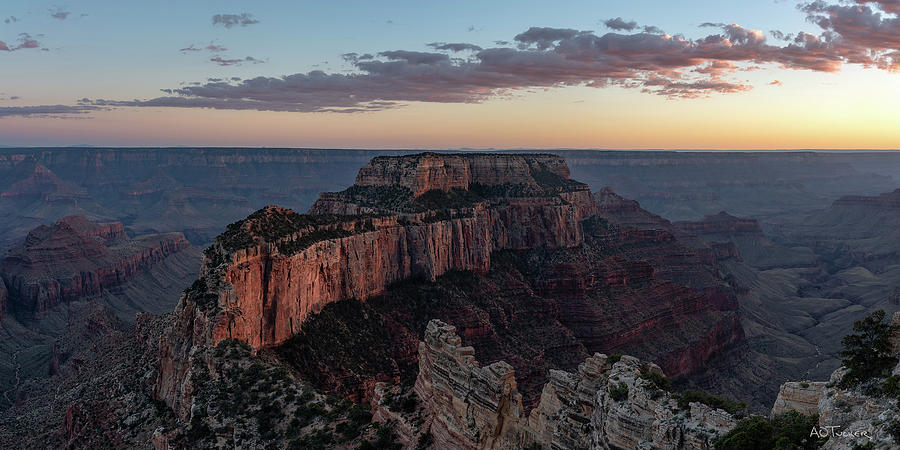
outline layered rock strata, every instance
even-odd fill
[[[103,290],[120,284],[140,271],[163,260],[171,254],[189,247],[190,243],[179,233],[143,236],[132,239],[127,237],[121,223],[94,223],[82,217],[73,216],[61,219],[52,226],[41,226],[31,231],[23,243],[9,251],[0,262],[0,272],[9,292],[11,308],[28,316],[41,316],[55,305],[99,294]]]
[[[542,448],[567,449],[596,448],[643,448],[710,449],[715,438],[734,427],[736,421],[727,412],[692,402],[689,410],[682,410],[668,393],[661,391],[642,376],[651,373],[661,374],[659,367],[625,355],[616,361],[598,353],[582,362],[576,373],[553,370],[544,388],[538,405],[526,418],[511,368],[501,361],[483,367],[475,360],[474,349],[462,346],[456,328],[434,319],[429,323],[419,349],[420,365],[415,391],[432,417],[430,429],[436,448],[477,449],[503,449],[524,448],[535,444]]]
[[[270,206],[229,227],[205,253],[202,277],[184,295],[176,310],[170,339],[162,345],[156,395],[180,413],[189,414],[191,382],[185,379],[195,351],[234,337],[258,349],[279,346],[302,331],[309,318],[327,306],[346,299],[370,300],[383,295],[390,297],[389,286],[410,278],[432,281],[453,271],[466,271],[486,280],[484,288],[521,289],[511,304],[480,310],[482,299],[436,311],[467,325],[466,339],[488,343],[494,360],[507,358],[519,370],[526,366],[523,349],[510,346],[514,343],[528,346],[527,352],[565,350],[566,356],[541,356],[541,364],[564,359],[563,367],[574,367],[579,359],[598,349],[634,348],[641,357],[658,358],[671,376],[693,372],[717,351],[743,338],[734,296],[692,250],[679,246],[674,235],[665,231],[614,227],[609,231],[596,218],[605,211],[584,184],[568,179],[564,161],[547,155],[424,155],[376,159],[361,171],[356,185],[342,192],[324,194],[306,216]],[[398,377],[397,360],[364,369],[349,360],[334,361],[337,372],[321,376],[334,384],[350,386],[358,395],[366,380]],[[417,341],[423,325],[407,316],[388,319],[389,311],[365,311],[364,318],[376,314],[372,335],[358,336],[367,340],[389,330],[389,348]],[[514,332],[509,325],[526,312],[546,314],[552,343],[530,341],[538,334]],[[497,255],[507,251],[524,258],[533,251],[536,258],[528,271],[488,274]],[[545,370],[526,374],[527,408],[533,407]],[[321,361],[303,361],[304,367],[324,367]],[[411,312],[435,306],[410,305]],[[392,350],[382,354],[411,359]]]
[[[800,412],[807,415],[818,412],[819,401],[823,395],[827,382],[805,382],[788,382],[783,384],[780,389],[774,405],[772,409],[772,415],[778,415],[792,410]]]
[[[276,346],[297,332],[305,319],[328,303],[349,298],[366,299],[382,292],[391,283],[418,275],[431,280],[451,270],[488,271],[492,252],[507,249],[521,250],[542,246],[549,248],[575,247],[585,240],[579,221],[591,215],[595,209],[586,186],[567,179],[568,171],[561,158],[506,155],[489,155],[484,157],[440,156],[427,154],[419,157],[377,158],[360,171],[358,186],[376,186],[404,179],[398,185],[412,192],[437,192],[477,184],[486,186],[515,185],[542,186],[540,177],[557,177],[545,196],[479,198],[452,209],[439,208],[447,198],[438,197],[436,209],[413,213],[382,207],[364,212],[377,214],[331,217],[334,213],[363,212],[345,196],[340,206],[335,206],[334,195],[314,205],[315,219],[270,206],[231,228],[247,244],[233,250],[230,242],[218,238],[208,255],[206,272],[222,281],[221,290],[214,292],[220,312],[212,330],[212,343],[225,338],[238,338],[257,348]],[[421,197],[412,196],[401,200],[413,202]],[[448,176],[453,182],[441,181]]]
[[[702,220],[692,222],[688,221],[676,222],[675,226],[687,232],[703,235],[708,234],[723,234],[732,236],[739,235],[762,236],[763,234],[756,219],[751,219],[739,218],[722,211],[717,214],[705,216]]]

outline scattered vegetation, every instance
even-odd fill
[[[425,450],[431,447],[434,443],[434,438],[430,430],[422,434],[418,440],[416,446],[416,450]]]
[[[672,392],[672,381],[667,377],[655,372],[645,372],[640,375],[640,378],[649,382],[652,390],[651,395],[651,399],[656,399],[663,395],[666,392]]]
[[[185,433],[186,447],[193,448],[215,446],[223,436],[233,440],[224,445],[230,447],[245,447],[252,442],[266,442],[283,447],[287,443],[289,448],[329,448],[354,442],[369,426],[372,416],[367,407],[336,398],[331,401],[313,393],[312,389],[295,380],[283,366],[269,363],[252,353],[248,345],[240,341],[226,338],[204,358],[198,355],[191,374],[195,403],[201,413],[195,413]]]
[[[884,395],[891,397],[900,401],[900,375],[892,375],[885,380],[881,385],[881,390]]]
[[[414,390],[410,389],[406,389],[404,394],[396,395],[390,391],[386,393],[382,401],[383,405],[392,411],[408,414],[414,413],[420,403]]]
[[[841,341],[844,348],[839,354],[842,358],[842,363],[849,370],[841,381],[841,387],[846,388],[856,386],[863,382],[877,378],[886,377],[899,360],[892,355],[892,345],[890,339],[894,327],[885,319],[886,313],[882,309],[874,312],[864,319],[854,323],[853,329],[856,333],[845,336]]]
[[[715,449],[740,450],[779,449],[799,449],[803,450],[819,448],[826,440],[810,436],[810,430],[818,426],[818,415],[807,416],[794,411],[790,412],[770,418],[759,416],[754,416],[741,420],[736,427],[720,438],[714,443]]]
[[[608,361],[610,365],[613,365],[621,360],[622,355],[620,354],[613,354],[608,356]]]
[[[690,403],[695,402],[701,403],[714,408],[721,409],[736,417],[742,417],[746,412],[747,404],[743,402],[730,400],[722,397],[691,389],[686,389],[676,396],[679,408],[686,410],[690,408]]]
[[[900,443],[900,420],[895,420],[888,426],[887,430],[895,442],[896,443]]]
[[[391,424],[378,424],[376,430],[376,439],[371,441],[363,441],[363,443],[356,448],[359,450],[399,450],[403,448],[402,444],[397,443],[392,428],[393,428]]]
[[[611,384],[609,391],[610,396],[614,401],[618,402],[627,399],[628,395],[628,386],[623,382],[621,382],[616,385]]]
[[[209,310],[215,307],[218,303],[218,295],[215,293],[210,291],[205,277],[201,277],[194,281],[192,285],[184,290],[183,294],[190,299],[202,310]]]

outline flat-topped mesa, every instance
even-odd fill
[[[240,222],[230,225],[205,254],[203,288],[191,292],[219,316],[212,324],[211,345],[228,337],[242,340],[257,348],[276,346],[298,332],[305,319],[329,303],[349,298],[366,299],[383,292],[389,284],[414,276],[432,279],[451,270],[488,271],[493,251],[505,249],[556,248],[579,246],[584,238],[580,221],[595,213],[596,207],[586,186],[568,179],[568,170],[563,159],[547,155],[448,155],[426,154],[408,157],[376,158],[357,177],[364,183],[337,194],[325,194],[306,216],[270,205]],[[457,181],[437,185],[441,172]],[[423,194],[416,196],[412,192],[428,188]],[[373,184],[395,180],[399,184]]]
[[[353,186],[341,192],[323,193],[310,210],[309,214],[363,214],[376,212],[413,213],[439,209],[469,209],[480,203],[532,203],[555,204],[568,203],[576,205],[578,211],[595,208],[587,185],[570,179],[568,167],[564,159],[554,155],[490,154],[446,154],[425,153],[416,155],[374,158],[370,163],[361,169]]]
[[[877,196],[860,196],[854,195],[841,197],[833,202],[833,206],[856,206],[881,209],[900,209],[900,188],[894,191],[881,194]]]
[[[355,185],[360,186],[401,186],[410,189],[415,197],[431,190],[440,190],[445,192],[455,189],[469,190],[471,185],[497,186],[507,184],[521,184],[537,187],[560,182],[554,179],[569,180],[569,169],[564,159],[556,155],[542,154],[527,155],[519,154],[448,154],[425,153],[417,155],[390,157],[377,157],[359,171]]]

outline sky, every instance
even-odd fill
[[[900,0],[556,1],[518,0],[434,2],[410,1],[206,1],[86,0],[52,4],[31,0],[0,1],[0,146],[202,146],[442,149],[446,148],[755,149],[900,149]]]

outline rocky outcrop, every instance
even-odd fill
[[[463,347],[455,328],[440,321],[431,321],[426,329],[424,340],[419,347],[419,376],[416,381],[415,391],[435,417],[431,430],[438,448],[499,448],[508,446],[513,442],[524,443],[523,429],[524,415],[521,396],[517,390],[514,372],[510,365],[501,361],[482,367],[475,359],[473,347]]]
[[[892,378],[882,377],[866,381],[852,387],[845,387],[842,382],[849,369],[841,366],[831,374],[828,382],[788,382],[783,384],[772,410],[773,415],[793,410],[806,414],[818,414],[819,428],[813,431],[817,436],[828,439],[822,448],[835,450],[853,448],[872,444],[874,449],[900,448],[900,400],[896,393],[896,377],[900,375],[900,362],[891,370]],[[900,335],[895,327],[891,341],[894,346],[894,357],[900,357]],[[900,327],[900,312],[893,314],[891,325]]]
[[[551,371],[550,380],[544,387],[539,404],[527,418],[523,414],[513,372],[506,363],[498,362],[482,367],[475,359],[474,349],[462,346],[455,328],[437,320],[429,323],[419,349],[420,367],[415,390],[432,417],[430,429],[436,448],[479,449],[504,449],[523,448],[535,444],[542,448],[566,449],[599,448],[643,448],[710,449],[715,438],[734,427],[736,421],[728,413],[697,403],[691,403],[689,410],[682,410],[668,393],[660,390],[645,375],[651,373],[662,375],[659,367],[625,355],[614,362],[605,355],[596,354],[583,362],[576,373]]]
[[[788,382],[783,384],[780,389],[771,413],[773,415],[779,415],[791,410],[797,411],[807,415],[817,413],[820,400],[826,387],[827,382],[805,382]]]
[[[82,217],[65,217],[51,226],[40,226],[32,231],[22,244],[10,250],[0,262],[0,271],[9,291],[10,308],[27,316],[41,316],[57,304],[97,295],[103,290],[120,284],[140,271],[161,261],[169,255],[189,247],[189,242],[179,233],[144,236],[133,239],[127,238],[121,223],[94,223]]]

